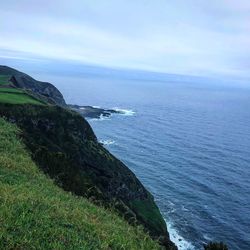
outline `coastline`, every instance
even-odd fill
[[[67,106],[72,110],[76,111],[77,112],[82,116],[85,118],[93,119],[97,119],[108,118],[112,115],[114,114],[130,116],[135,114],[135,112],[131,110],[117,108],[113,108],[109,109],[103,108],[96,106],[82,106],[74,104],[68,104]]]
[[[134,112],[130,110],[124,110],[116,108],[112,109],[104,109],[96,107],[87,106],[67,105],[61,92],[50,83],[40,82],[25,74],[9,67],[1,66],[0,71],[4,76],[7,82],[11,82],[16,86],[15,90],[10,93],[7,100],[3,98],[0,111],[0,115],[5,118],[7,122],[14,123],[22,132],[22,139],[26,147],[29,151],[35,164],[61,188],[72,193],[108,207],[113,207],[129,224],[138,225],[145,229],[146,234],[154,241],[167,249],[172,250],[177,249],[173,242],[170,241],[165,222],[156,204],[152,195],[143,185],[133,172],[121,161],[104,148],[102,143],[98,142],[97,138],[92,128],[85,118],[99,118],[102,116],[108,117],[114,114],[130,115]],[[28,102],[36,94],[37,103],[33,104]],[[19,95],[21,90],[26,99],[21,99]]]
[[[83,117],[88,118],[92,118],[99,119],[102,117],[109,117],[113,114],[123,114],[122,112],[114,109],[106,109],[93,106],[81,106],[73,104],[68,104],[67,106],[71,109],[77,112],[83,116]]]
[[[94,121],[94,120],[98,121],[107,120],[113,115],[111,114],[127,115],[131,116],[131,115],[135,114],[135,112],[131,110],[123,109],[115,108],[117,109],[105,109],[100,107],[94,106],[88,106],[70,105],[71,109],[72,107],[76,108],[74,110],[78,112],[83,116],[88,119]],[[164,214],[162,213],[168,229],[170,240],[177,246],[179,250],[196,250],[195,246],[181,235],[179,233],[171,221],[167,220],[164,218]],[[100,140],[99,142],[105,147],[109,150],[109,146],[116,144],[116,141],[115,141],[111,139],[108,139],[104,140]]]

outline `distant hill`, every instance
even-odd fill
[[[9,67],[0,65],[0,75],[9,77],[9,81],[13,84],[14,87],[32,91],[34,93],[40,95],[43,97],[49,99],[47,100],[53,102],[56,104],[62,106],[66,106],[65,100],[64,100],[63,96],[59,90],[51,84],[50,83],[38,81],[26,74]]]

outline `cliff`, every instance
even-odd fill
[[[143,226],[153,239],[158,241],[168,249],[177,249],[170,240],[165,223],[154,201],[152,196],[144,187],[132,172],[124,164],[111,154],[97,141],[96,137],[87,121],[77,113],[67,108],[64,100],[61,94],[53,85],[37,81],[27,75],[7,67],[0,66],[0,74],[10,77],[9,84],[5,84],[5,92],[7,87],[16,91],[8,90],[3,94],[1,100],[1,87],[0,90],[0,116],[5,118],[9,122],[16,124],[21,131],[20,135],[24,144],[29,151],[34,162],[44,173],[51,177],[58,186],[77,195],[88,198],[92,203],[114,209],[126,220],[134,226],[139,224]],[[26,102],[30,99],[37,102],[35,103]],[[6,93],[10,94],[6,102]],[[20,96],[25,99],[20,103]]]
[[[139,227],[131,226],[113,211],[94,204],[85,198],[75,196],[59,187],[54,184],[53,180],[48,177],[40,171],[38,167],[30,157],[30,153],[21,140],[20,135],[21,131],[14,125],[7,122],[0,118],[0,230],[0,249],[10,250],[17,249],[52,249],[69,250],[82,249],[86,250],[107,249],[130,249],[153,250],[160,249],[159,245],[154,241]]]

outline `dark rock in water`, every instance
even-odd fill
[[[223,242],[210,242],[209,244],[205,245],[204,246],[204,250],[228,250],[227,244],[226,246]]]
[[[0,66],[0,74],[3,75],[9,75],[13,86],[19,88],[27,90],[32,91],[33,94],[38,95],[37,97],[46,101],[53,104],[53,103],[64,107],[66,106],[66,103],[61,93],[56,87],[49,83],[45,82],[38,81],[26,74],[18,71],[12,68],[5,66]]]
[[[15,88],[19,88],[24,89],[29,92],[29,94],[48,103],[58,105],[66,108],[67,107],[79,113],[86,118],[100,118],[101,116],[108,117],[112,114],[116,113],[118,114],[122,114],[122,112],[111,109],[95,108],[97,107],[88,106],[70,105],[72,104],[67,105],[60,91],[56,87],[49,83],[45,82],[38,81],[26,74],[9,67],[0,65],[0,75],[9,75],[10,79],[10,83],[8,87]]]
[[[68,107],[73,110],[77,112],[83,116],[83,117],[88,118],[95,118],[97,119],[103,117],[108,117],[112,115],[113,114],[123,114],[123,112],[112,109],[107,109],[99,108],[91,106],[85,106],[73,105],[69,104]]]

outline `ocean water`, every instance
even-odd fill
[[[167,223],[171,238],[181,249],[202,249],[202,244],[211,240],[226,242],[231,250],[250,250],[250,89],[203,82],[193,84],[169,81],[122,80],[117,78],[92,76],[77,78],[52,76],[36,77],[53,83],[62,91],[68,103],[83,105],[91,105],[109,108],[117,108],[126,110],[125,115],[114,115],[109,118],[93,119],[89,121],[99,139],[112,153],[123,161],[130,168],[153,195]]]

